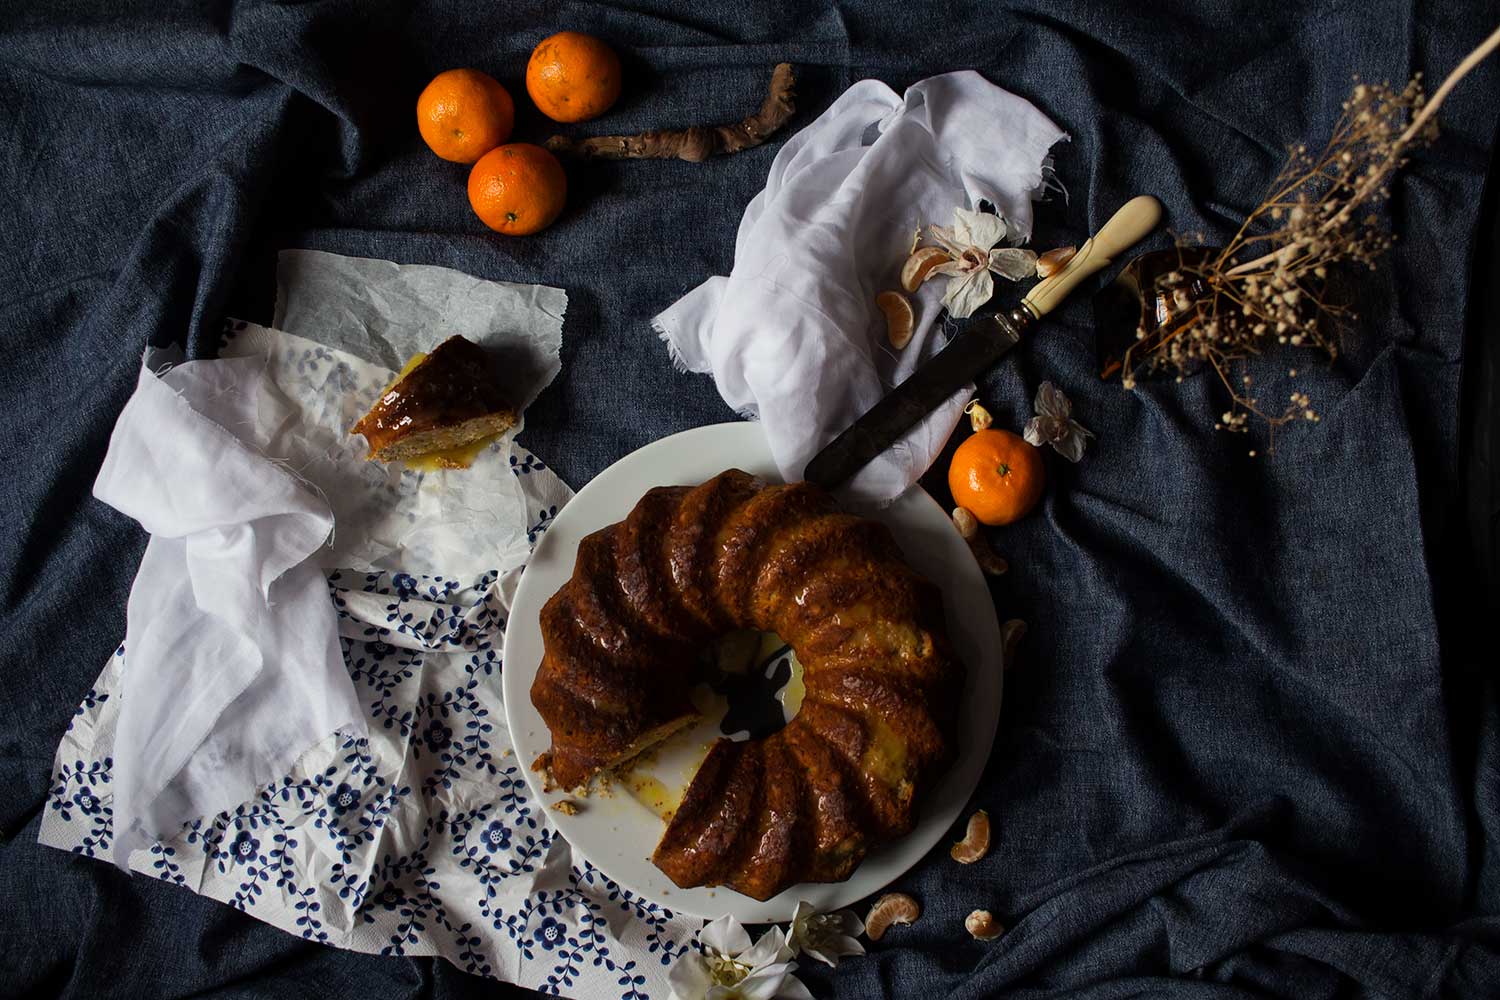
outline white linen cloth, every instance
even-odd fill
[[[198,815],[220,811],[246,799],[257,786],[286,771],[311,744],[334,731],[364,733],[364,721],[338,647],[336,620],[324,575],[312,557],[329,536],[335,522],[326,502],[227,428],[253,427],[257,393],[235,390],[258,380],[261,365],[253,359],[181,364],[159,377],[143,367],[137,388],[118,420],[93,495],[138,521],[152,535],[128,599],[126,640],[134,667],[123,675],[123,704],[116,744],[114,861],[127,870],[129,855]]]
[[[322,739],[364,735],[367,723],[344,662],[326,569],[471,577],[523,566],[532,542],[529,502],[511,469],[513,432],[491,445],[470,470],[426,474],[364,461],[365,443],[347,431],[394,376],[390,369],[289,333],[232,322],[223,359],[184,363],[158,374],[143,366],[136,392],[122,412],[94,490],[96,497],[140,522],[151,535],[128,602],[125,647],[129,650],[114,749],[114,861],[128,869],[131,853],[178,832],[187,821],[241,804]],[[560,289],[485,281],[447,269],[292,250],[280,259],[278,312],[326,340],[401,360],[459,331],[494,351],[518,410],[535,398],[557,372],[566,295]]]
[[[742,414],[762,421],[779,469],[789,481],[798,480],[814,454],[942,346],[934,328],[945,281],[929,281],[914,300],[917,325],[911,343],[898,355],[886,344],[883,320],[873,301],[880,290],[900,288],[899,274],[918,226],[951,224],[954,209],[989,200],[1006,220],[1012,240],[1030,238],[1033,199],[1043,187],[1049,149],[1066,135],[1033,106],[968,70],[923,79],[900,95],[878,80],[853,84],[822,116],[787,141],[774,159],[765,188],[749,203],[739,228],[733,270],[728,277],[712,277],[655,318],[654,324],[680,368],[712,375],[725,402]],[[849,482],[845,499],[882,505],[903,493],[935,461],[972,392],[971,386],[956,395]]]

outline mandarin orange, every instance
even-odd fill
[[[475,164],[484,154],[508,141],[514,124],[514,103],[508,91],[489,75],[475,69],[454,69],[438,74],[422,92],[417,101],[417,119],[422,138],[439,157],[452,162]]]
[[[956,504],[969,510],[982,523],[993,526],[1012,523],[1030,511],[1040,498],[1045,480],[1041,452],[1015,433],[989,428],[974,433],[956,449],[949,470],[949,486]]]
[[[536,46],[529,60],[526,75],[527,90],[536,106],[548,117],[559,122],[581,122],[597,117],[609,109],[619,97],[621,89],[621,63],[615,52],[600,39],[579,32],[564,31],[548,37]]]
[[[469,199],[476,214],[490,228],[507,235],[528,235],[539,231],[554,221],[561,212],[566,202],[567,182],[564,169],[554,155],[539,146],[525,143],[515,143],[498,147],[485,154],[472,168],[468,182]]]

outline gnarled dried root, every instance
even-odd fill
[[[713,126],[696,126],[675,130],[658,130],[631,136],[605,136],[582,139],[554,136],[546,142],[546,148],[559,154],[608,159],[651,158],[679,158],[692,162],[700,162],[713,155],[733,153],[759,145],[788,122],[794,112],[794,80],[790,63],[782,63],[775,66],[767,96],[757,112],[737,123]]]

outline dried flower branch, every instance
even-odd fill
[[[1252,414],[1275,428],[1292,420],[1319,420],[1307,394],[1294,391],[1283,409],[1272,413],[1252,391],[1250,376],[1232,377],[1232,366],[1281,345],[1316,348],[1332,359],[1337,356],[1336,327],[1355,314],[1327,297],[1327,274],[1336,266],[1359,262],[1374,270],[1376,260],[1395,240],[1378,211],[1389,197],[1391,177],[1408,162],[1410,152],[1430,144],[1437,135],[1436,112],[1457,82],[1500,45],[1498,29],[1455,68],[1430,99],[1424,96],[1420,72],[1401,89],[1357,81],[1326,146],[1317,153],[1296,145],[1262,203],[1251,211],[1228,244],[1217,251],[1181,244],[1178,266],[1154,281],[1134,343],[1123,358],[1123,386],[1133,389],[1137,373],[1175,372],[1179,378],[1205,364],[1213,369],[1230,393],[1232,403],[1215,428],[1243,432]],[[1250,256],[1263,244],[1266,252]]]

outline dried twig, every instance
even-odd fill
[[[767,96],[757,112],[737,123],[714,126],[697,126],[676,130],[659,130],[631,136],[605,136],[582,139],[554,136],[545,143],[552,152],[585,157],[612,159],[647,158],[679,158],[692,162],[700,162],[713,155],[732,153],[757,146],[786,124],[794,112],[794,81],[791,64],[781,63],[774,68]]]
[[[1428,144],[1437,136],[1436,112],[1458,81],[1500,46],[1498,29],[1454,68],[1430,99],[1424,96],[1419,73],[1399,91],[1388,85],[1357,82],[1324,149],[1312,154],[1305,145],[1296,146],[1262,202],[1248,216],[1223,250],[1206,252],[1190,243],[1180,244],[1180,265],[1157,281],[1147,300],[1161,300],[1170,314],[1156,331],[1141,327],[1123,361],[1123,385],[1132,389],[1137,371],[1175,370],[1179,378],[1202,364],[1212,368],[1228,390],[1233,404],[1216,425],[1219,430],[1245,431],[1251,414],[1266,421],[1273,429],[1292,420],[1319,420],[1307,394],[1293,391],[1281,411],[1269,411],[1252,392],[1250,375],[1233,378],[1233,365],[1281,345],[1315,347],[1333,359],[1338,351],[1330,330],[1355,314],[1327,297],[1326,277],[1335,264],[1360,263],[1370,267],[1395,241],[1376,210],[1389,197],[1391,177],[1408,162],[1410,151]],[[1249,249],[1262,243],[1271,249],[1246,260]]]

